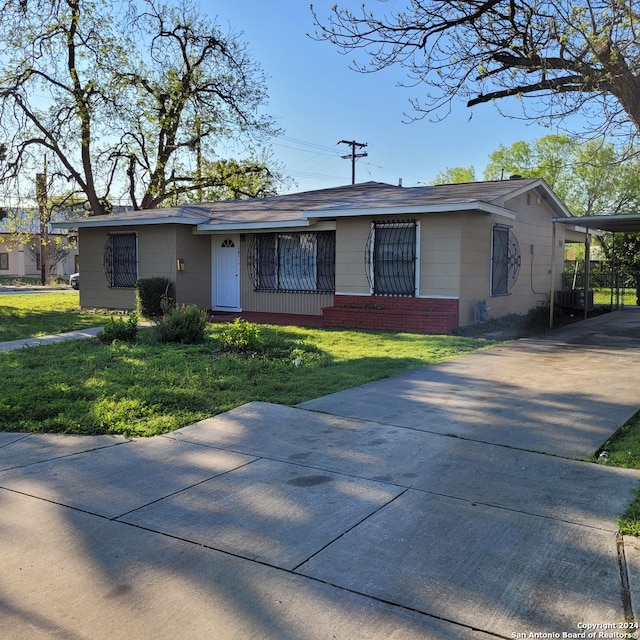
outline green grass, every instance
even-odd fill
[[[627,288],[625,289],[621,289],[617,293],[614,289],[613,296],[613,305],[620,304],[626,306],[636,306],[637,300],[637,293],[635,288]],[[612,300],[612,293],[610,288],[594,288],[594,304],[605,305],[610,305]]]
[[[98,434],[154,435],[167,432],[254,400],[293,405],[309,399],[430,364],[495,344],[481,337],[437,336],[361,331],[312,329],[268,326],[260,327],[261,349],[243,354],[227,352],[223,348],[222,336],[229,324],[209,325],[205,343],[198,345],[153,344],[150,329],[139,331],[139,342],[102,344],[97,340],[82,340],[0,353],[0,429],[5,431]],[[20,331],[3,329],[2,340],[23,337],[33,327],[32,335],[60,331],[96,323],[97,316],[73,311],[73,294],[38,294],[34,296],[11,296],[0,300],[2,312],[22,320]],[[296,357],[302,357],[301,367],[295,364]]]
[[[108,312],[95,313],[88,311],[81,311],[79,307],[79,292],[61,292],[59,293],[6,294],[0,295],[0,341],[10,341],[24,338],[41,336],[82,329],[90,327],[100,326],[110,318]]]
[[[640,414],[638,414],[615,433],[598,451],[594,459],[603,464],[611,466],[640,470]],[[640,536],[640,486],[634,493],[633,500],[625,512],[619,519],[620,532],[624,535]]]

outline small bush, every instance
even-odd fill
[[[102,330],[97,333],[97,338],[104,343],[110,343],[116,340],[127,342],[134,342],[137,338],[137,325],[138,319],[136,314],[132,314],[127,318],[117,318],[111,317],[110,321],[104,326]]]
[[[234,322],[225,327],[220,334],[222,345],[224,351],[239,353],[248,353],[260,351],[262,347],[260,336],[260,328],[254,323],[248,322],[240,318],[236,318]]]
[[[170,309],[166,312],[164,316],[158,319],[153,329],[153,334],[156,341],[160,343],[171,343],[194,344],[204,342],[205,338],[205,331],[207,324],[207,314],[194,305],[183,306]]]
[[[149,278],[139,279],[136,284],[136,290],[137,310],[140,315],[149,318],[158,318],[165,314],[173,305],[175,298],[175,285],[168,278],[158,276]]]

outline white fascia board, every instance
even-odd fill
[[[213,234],[232,231],[239,232],[245,232],[269,230],[292,231],[309,228],[310,226],[314,226],[314,230],[335,230],[335,224],[314,224],[313,220],[306,219],[298,221],[281,221],[246,223],[232,223],[214,224],[208,223],[200,224],[194,232],[197,234]]]
[[[198,223],[194,220],[186,220],[180,216],[173,218],[135,219],[104,220],[81,219],[74,221],[64,221],[52,223],[53,228],[79,228],[129,226],[142,226],[166,224],[178,224],[194,226]]]
[[[509,179],[502,181],[514,186],[513,190],[496,199],[496,201],[504,203],[505,200],[510,200],[531,191],[534,191],[540,187],[542,187],[546,192],[550,192],[550,190],[542,178],[532,179],[523,178],[521,179]]]
[[[422,205],[387,207],[370,207],[358,209],[354,208],[317,210],[311,210],[303,212],[303,216],[308,219],[317,218],[361,217],[366,216],[394,215],[399,216],[425,214],[450,213],[464,211],[477,211],[481,213],[498,215],[510,219],[516,219],[516,214],[508,209],[479,201],[430,205]]]
[[[577,225],[573,225],[567,224],[566,228],[574,232],[586,235],[596,236],[600,237],[604,236],[605,232],[599,229],[590,228],[582,226]]]
[[[534,186],[533,190],[540,196],[540,191],[543,191],[542,199],[546,202],[551,210],[555,213],[559,212],[562,217],[573,217],[565,205],[543,179],[539,179],[539,183]]]

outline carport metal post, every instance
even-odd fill
[[[634,213],[632,214],[603,214],[591,216],[572,216],[552,219],[553,225],[553,244],[552,253],[555,257],[556,230],[555,226],[556,222],[574,225],[581,228],[585,226],[587,236],[585,240],[585,281],[584,285],[585,297],[585,318],[588,317],[588,303],[587,294],[590,284],[590,230],[613,233],[613,241],[615,247],[615,232],[640,232],[640,214]],[[553,327],[554,297],[555,259],[552,265],[552,284],[551,288],[552,296],[550,303],[550,327]]]
[[[552,250],[551,259],[552,263],[551,266],[550,301],[549,324],[549,329],[553,329],[554,317],[555,287],[556,265],[556,221],[552,220]]]
[[[556,264],[557,238],[557,233],[556,220],[552,220],[552,253],[550,297],[549,328],[552,329],[554,324],[555,290]],[[584,280],[584,319],[588,318],[588,294],[590,282],[590,236],[588,225],[585,229],[585,243]]]
[[[589,226],[586,227],[585,244],[585,255],[584,278],[584,318],[588,319],[588,295],[590,284],[590,249],[591,245],[590,241]]]

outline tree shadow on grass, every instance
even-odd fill
[[[11,431],[90,434],[117,433],[127,435],[154,435],[167,432],[254,400],[293,405],[313,398],[428,364],[426,358],[388,357],[337,358],[317,346],[298,331],[279,331],[266,334],[265,353],[223,353],[218,342],[213,339],[202,345],[100,344],[94,339],[23,349],[2,354],[4,375],[0,383],[0,430]]]
[[[88,312],[78,313],[71,313],[67,310],[30,310],[21,313],[24,309],[9,307],[5,305],[0,305],[0,342],[4,342],[47,335],[51,335],[99,326],[105,322],[105,314],[92,314]]]

